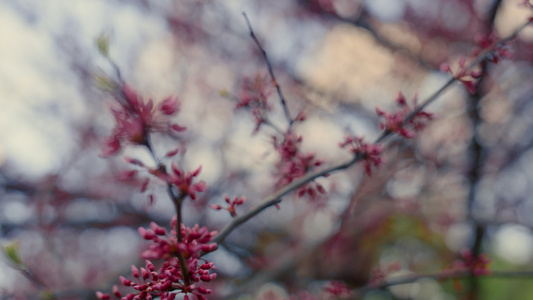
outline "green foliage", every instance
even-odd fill
[[[108,57],[109,55],[109,36],[106,34],[100,34],[96,40],[96,43],[99,51],[104,57]]]
[[[20,244],[17,242],[12,242],[8,244],[3,246],[2,245],[2,250],[7,258],[10,259],[8,260],[17,266],[17,267],[21,267],[22,265],[22,261],[20,255]]]

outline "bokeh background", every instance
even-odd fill
[[[240,213],[275,190],[277,154],[272,146],[273,129],[265,125],[256,133],[250,112],[234,109],[244,80],[268,75],[265,63],[250,36],[241,12],[246,12],[273,65],[276,77],[286,96],[291,115],[304,111],[308,119],[294,130],[303,137],[302,149],[331,165],[349,159],[349,154],[337,146],[347,132],[373,140],[380,134],[375,106],[394,111],[397,92],[421,101],[442,86],[451,76],[439,70],[443,61],[455,68],[460,57],[467,57],[476,46],[474,36],[491,32],[506,38],[532,15],[532,9],[515,0],[299,0],[277,1],[145,0],[123,1],[84,0],[2,1],[0,7],[0,236],[3,244],[18,241],[24,264],[59,299],[94,299],[95,290],[109,291],[119,275],[128,275],[131,264],[142,264],[138,255],[147,245],[138,237],[137,228],[154,221],[167,226],[174,210],[161,184],[153,183],[145,194],[138,191],[139,180],[119,180],[122,171],[132,169],[122,159],[126,155],[150,164],[150,156],[140,147],[130,147],[111,159],[100,158],[101,141],[113,130],[112,96],[96,88],[95,76],[115,73],[96,48],[95,39],[103,34],[110,37],[110,54],[126,81],[146,97],[157,102],[173,94],[183,103],[176,121],[189,129],[178,136],[157,136],[154,141],[158,155],[181,146],[176,162],[188,170],[203,165],[201,177],[210,188],[201,198],[186,205],[185,222],[219,229],[231,219],[229,215],[206,208],[208,204],[223,204],[223,195],[246,195],[247,201]],[[532,270],[533,248],[532,152],[533,29],[526,29],[510,44],[515,58],[489,66],[476,95],[471,95],[457,83],[427,109],[438,117],[413,140],[388,139],[385,155],[387,162],[369,178],[360,165],[318,180],[329,193],[316,201],[286,197],[279,210],[269,209],[236,230],[210,258],[217,264],[219,277],[214,287],[219,298],[276,299],[318,290],[326,280],[341,280],[354,289],[365,285],[379,269],[388,276],[439,272],[455,261],[463,248],[489,255],[493,271]],[[516,279],[486,278],[443,282],[426,278],[404,286],[366,293],[363,299],[464,299],[469,296],[485,299],[528,299],[533,294],[530,277]],[[39,299],[44,291],[4,259],[0,264],[0,294],[3,299]],[[287,127],[277,96],[271,93],[272,122],[282,129]],[[151,205],[147,195],[154,194],[155,202]]]

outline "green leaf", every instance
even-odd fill
[[[100,34],[102,35],[99,35],[96,41],[99,52],[105,57],[108,57],[109,53],[109,36],[105,34]]]
[[[22,266],[22,261],[20,257],[20,246],[19,242],[12,242],[8,244],[3,246],[2,245],[2,249],[7,258],[13,263],[18,266]]]
[[[224,90],[221,90],[220,92],[220,96],[225,98],[229,98],[229,94],[228,91]]]
[[[117,88],[117,84],[110,78],[105,75],[101,74],[95,74],[94,77],[95,83],[98,88],[105,91],[113,91]]]

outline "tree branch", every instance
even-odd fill
[[[250,22],[245,12],[242,12],[243,15],[247,24],[251,37],[254,41],[261,52],[264,59],[267,65],[268,69],[272,82],[275,86],[282,106],[286,117],[289,124],[289,128],[291,127],[294,121],[291,117],[284,97],[281,88],[276,79],[273,70],[272,65],[268,57],[266,52],[259,41],[255,34],[253,30]]]
[[[212,240],[214,243],[220,243],[236,228],[258,214],[265,209],[281,202],[281,198],[305,184],[315,179],[339,170],[345,169],[353,165],[362,159],[362,155],[354,155],[354,157],[350,160],[314,173],[309,173],[301,178],[287,185],[259,202],[244,214],[232,219]],[[405,118],[404,123],[408,122],[419,112],[433,102],[454,83],[459,79],[454,77],[445,82],[447,83],[424,101]],[[519,28],[510,36],[501,40],[494,46],[482,52],[468,65],[466,70],[470,70],[484,60],[488,55],[494,51],[496,46],[507,42],[516,37],[518,33],[531,23],[527,22]],[[374,143],[378,143],[382,142],[391,135],[392,131],[385,130],[377,139]]]

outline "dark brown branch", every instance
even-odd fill
[[[250,22],[245,12],[242,12],[243,15],[247,24],[251,37],[254,41],[261,52],[267,66],[272,82],[275,86],[282,106],[286,117],[289,124],[289,128],[291,127],[294,121],[291,117],[284,97],[281,88],[276,79],[273,70],[272,65],[268,57],[266,52],[259,41],[255,34],[253,30]]]
[[[475,210],[477,189],[478,183],[482,176],[482,170],[484,163],[484,149],[479,139],[478,129],[483,120],[480,111],[480,103],[483,97],[483,85],[487,79],[489,68],[488,62],[486,59],[480,62],[481,70],[481,76],[478,80],[478,87],[476,93],[470,97],[468,105],[468,116],[472,123],[472,136],[469,147],[469,150],[472,156],[472,162],[467,176],[470,186],[467,200],[468,218],[475,225],[474,236],[474,241],[471,248],[472,256],[479,257],[482,252],[482,244],[485,237],[486,228],[475,216]],[[476,277],[472,270],[469,279],[469,289],[471,300],[479,299],[480,285],[477,275]],[[485,34],[492,34],[494,22],[502,0],[497,0],[493,5],[489,13],[489,17],[486,27]]]

